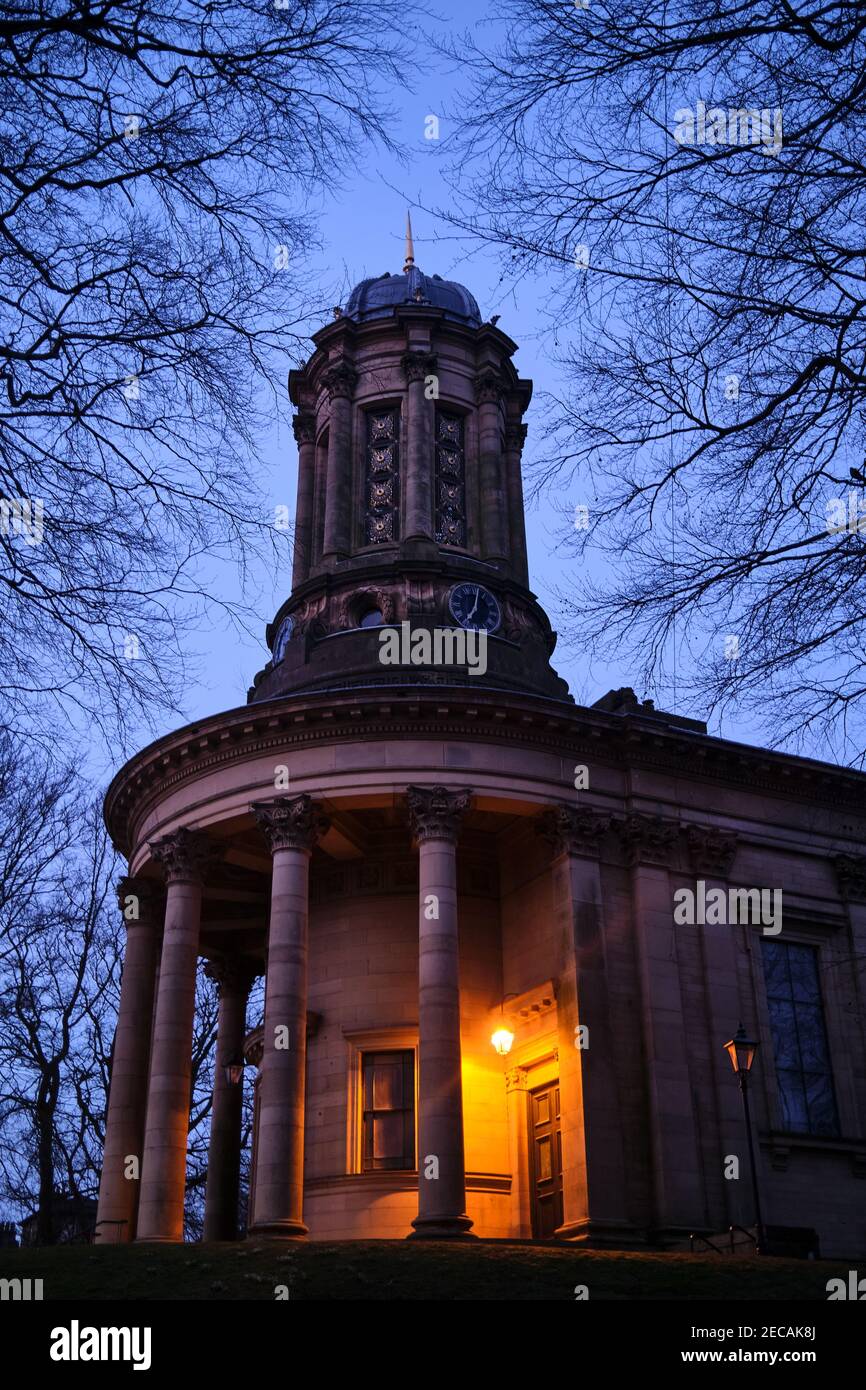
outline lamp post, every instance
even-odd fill
[[[759,1044],[747,1036],[741,1022],[735,1036],[724,1045],[739,1083],[742,1099],[749,1154],[757,1238],[756,1243],[756,1254],[766,1254],[766,1235],[762,1217],[750,1110],[748,1096],[748,1078]]]

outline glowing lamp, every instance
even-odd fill
[[[224,1068],[224,1072],[228,1085],[237,1085],[241,1083],[243,1077],[244,1065],[243,1061],[233,1061],[226,1064]]]
[[[505,1056],[510,1052],[514,1039],[514,1034],[504,1026],[499,1028],[492,1034],[491,1041],[497,1053],[501,1056]]]
[[[739,1074],[748,1073],[752,1066],[759,1045],[757,1041],[749,1039],[741,1022],[736,1035],[724,1045],[729,1055],[734,1072]]]

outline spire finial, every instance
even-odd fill
[[[408,273],[410,269],[414,266],[414,250],[410,210],[407,209],[406,230],[406,252],[405,256],[404,273]]]

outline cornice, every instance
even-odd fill
[[[635,767],[821,805],[866,815],[866,774],[733,743],[702,734],[685,733],[639,714],[611,714],[548,698],[482,689],[385,686],[322,691],[243,706],[191,724],[159,739],[129,760],[113,778],[105,797],[105,820],[117,848],[128,853],[128,826],[131,809],[145,815],[148,806],[183,783],[238,760],[336,740],[382,737],[389,739],[447,736],[450,740],[484,741],[551,752],[576,762],[602,759],[613,767]]]
[[[292,403],[299,407],[301,392],[315,389],[320,377],[329,364],[329,355],[342,341],[351,352],[358,355],[358,368],[368,342],[406,332],[411,322],[428,322],[436,343],[444,343],[450,339],[458,342],[477,359],[486,348],[499,356],[499,369],[506,374],[508,393],[514,393],[525,409],[531,396],[531,383],[519,377],[512,359],[519,346],[498,327],[488,323],[475,327],[449,319],[441,307],[407,304],[394,306],[392,313],[358,323],[343,315],[325,324],[312,335],[313,351],[305,363],[289,373],[289,392]],[[394,355],[397,361],[405,346]]]

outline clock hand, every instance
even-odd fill
[[[476,588],[475,602],[472,609],[468,615],[468,618],[471,619],[474,615],[477,609],[480,596],[480,589]]]

